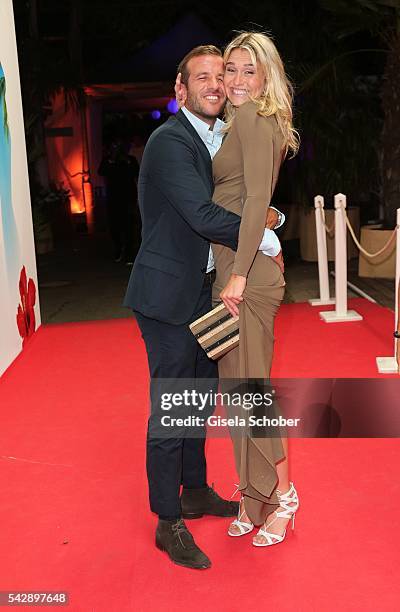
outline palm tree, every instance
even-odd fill
[[[400,206],[400,106],[399,102],[400,82],[400,0],[319,0],[321,5],[336,16],[338,30],[341,37],[349,36],[358,32],[368,30],[380,39],[383,47],[386,51],[386,59],[381,90],[381,99],[383,115],[383,123],[380,152],[381,198],[386,223],[392,227],[395,220],[396,209]]]

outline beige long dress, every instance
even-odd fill
[[[284,295],[284,278],[277,263],[258,250],[263,234],[267,211],[277,180],[282,158],[283,138],[275,117],[263,117],[257,115],[257,105],[250,100],[238,108],[230,129],[213,161],[213,169],[215,188],[213,199],[216,203],[242,217],[237,252],[221,245],[213,244],[213,250],[216,268],[216,278],[213,289],[213,303],[221,301],[219,295],[233,273],[247,277],[247,283],[240,309],[239,323],[240,335],[239,346],[222,357],[218,363],[220,379],[269,379],[273,352],[274,337],[273,333],[274,319]],[[240,479],[239,488],[244,497],[246,513],[255,525],[262,524],[268,514],[278,507],[276,492],[277,478],[276,463],[284,458],[283,446],[279,437],[254,438],[250,432],[240,437],[232,436],[237,470]]]

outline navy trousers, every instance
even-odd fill
[[[196,438],[182,436],[158,438],[150,434],[153,418],[159,421],[160,407],[152,396],[151,414],[149,418],[147,440],[147,458],[146,462],[151,510],[161,516],[176,517],[181,516],[180,497],[180,487],[195,488],[205,487],[207,483],[205,451],[205,436]],[[214,388],[216,389],[218,376],[216,363],[209,359],[188,328],[189,323],[193,321],[211,309],[211,283],[207,274],[194,314],[189,322],[182,325],[173,325],[151,319],[135,311],[136,319],[146,346],[151,379],[209,379],[214,381]]]

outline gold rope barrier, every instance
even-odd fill
[[[390,245],[395,237],[398,226],[395,227],[386,244],[380,250],[375,253],[370,253],[362,247],[355,234],[348,217],[346,209],[345,208],[345,213],[346,223],[350,233],[359,251],[369,258],[374,258],[382,254]],[[325,219],[325,211],[322,207],[323,224],[327,233],[332,236],[334,235],[334,222],[331,226],[327,226]]]
[[[380,250],[375,253],[370,253],[363,248],[357,238],[352,227],[349,219],[345,210],[346,223],[350,233],[357,247],[366,257],[370,258],[374,258],[382,254],[389,246],[393,240],[396,235],[396,233],[398,226],[394,228],[387,242]]]

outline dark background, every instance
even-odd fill
[[[273,202],[288,212],[289,220],[281,236],[286,266],[286,301],[303,301],[316,295],[318,281],[316,263],[300,261],[300,239],[284,238],[288,228],[303,229],[296,210],[311,208],[315,194],[324,195],[326,208],[332,206],[334,193],[346,193],[348,206],[358,206],[362,225],[380,220],[382,227],[393,228],[400,198],[400,106],[397,101],[400,88],[400,0],[288,0],[215,2],[104,0],[14,0],[14,6],[21,81],[43,322],[102,319],[130,314],[121,305],[130,271],[125,262],[115,263],[105,220],[104,198],[94,191],[94,231],[88,232],[85,214],[71,214],[69,203],[55,185],[50,187],[51,202],[47,203],[48,186],[43,179],[47,169],[45,118],[51,114],[50,101],[55,92],[64,92],[66,105],[72,101],[83,109],[86,89],[101,83],[118,90],[128,84],[141,87],[144,81],[152,96],[172,96],[177,64],[183,55],[196,44],[213,43],[222,46],[239,30],[250,29],[263,30],[273,36],[294,87],[294,123],[301,135],[301,148],[295,159],[284,161]],[[140,135],[143,141],[169,114],[164,109],[159,120],[154,120],[149,110],[139,113],[128,108],[122,113],[108,109],[103,111],[103,144],[120,135]],[[386,305],[393,307],[393,282],[375,279],[361,279],[357,274],[357,259],[349,263],[349,279]],[[140,226],[134,231],[140,242]],[[46,246],[39,254],[38,242]]]
[[[40,121],[48,96],[59,87],[78,89],[84,84],[101,82],[157,80],[159,76],[132,61],[136,54],[168,31],[185,15],[194,14],[212,34],[213,42],[224,44],[237,29],[264,29],[273,35],[295,89],[295,124],[301,133],[302,147],[297,158],[285,166],[279,188],[285,201],[310,202],[310,195],[323,192],[329,202],[334,192],[345,192],[353,204],[362,205],[362,220],[384,216],[389,225],[393,225],[395,205],[387,200],[391,188],[385,191],[385,168],[392,161],[390,143],[385,144],[382,132],[386,115],[382,100],[385,71],[393,44],[388,34],[394,32],[398,17],[393,1],[333,0],[278,0],[267,2],[212,2],[156,1],[138,2],[126,0],[14,0],[14,4],[23,89],[25,114],[30,117],[36,112]],[[173,82],[175,74],[172,69],[167,76]],[[398,162],[391,176],[397,177]],[[398,52],[392,54],[398,62]],[[32,141],[28,133],[28,147]]]

